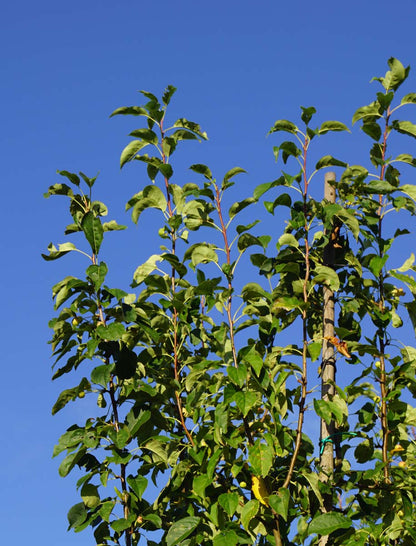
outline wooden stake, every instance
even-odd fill
[[[323,341],[321,375],[321,400],[330,400],[335,393],[335,387],[336,365],[334,347],[327,338],[334,337],[334,323],[335,319],[334,302],[334,293],[329,287],[323,286]],[[320,443],[320,465],[321,471],[319,477],[321,481],[326,482],[331,479],[334,471],[334,443],[336,439],[336,426],[334,420],[328,424],[321,418]],[[336,194],[335,189],[329,182],[335,181],[335,172],[329,172],[325,174],[325,185],[324,196],[327,201],[331,203],[335,203]],[[335,250],[334,244],[336,244],[331,234],[330,241],[324,252],[324,265],[328,267],[333,267]],[[324,496],[324,512],[330,512],[333,510],[333,497],[331,493]],[[319,541],[319,546],[324,546],[328,540],[328,536],[322,536]]]

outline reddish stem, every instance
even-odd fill
[[[178,325],[179,319],[177,310],[174,306],[172,319],[173,323],[173,368],[175,380],[179,383],[180,379],[179,368],[179,358],[178,349],[179,345],[178,340]],[[179,392],[175,389],[175,397],[180,423],[192,447],[195,447],[193,439],[187,427],[183,413],[181,396]],[[172,218],[173,214],[171,195],[169,189],[169,180],[167,176],[164,177],[169,218]],[[167,158],[163,146],[165,135],[163,127],[164,116],[160,122],[162,160],[163,164],[167,165]],[[171,274],[171,284],[172,296],[174,296],[176,288],[175,271],[174,267],[172,265]],[[172,247],[171,251],[174,256],[176,252],[176,230],[173,230],[171,235]]]
[[[378,336],[380,355],[380,380],[381,406],[381,413],[380,417],[382,432],[382,458],[384,465],[383,471],[385,484],[390,482],[389,473],[388,444],[388,437],[390,433],[388,425],[387,412],[387,391],[386,378],[385,345],[384,332],[379,332]],[[391,114],[389,106],[387,111],[385,127],[383,134],[382,157],[383,162],[380,174],[380,180],[384,180],[386,166],[384,162],[386,156],[389,118]],[[384,309],[384,285],[383,272],[380,272],[379,279],[379,301],[378,303],[381,313]],[[379,239],[381,239],[382,229],[382,202],[383,198],[381,194],[379,196]],[[383,253],[380,246],[380,258]]]
[[[303,296],[305,307],[302,312],[302,330],[303,336],[302,359],[302,375],[300,380],[301,388],[301,397],[299,403],[299,411],[297,424],[295,445],[288,471],[283,487],[288,488],[293,475],[294,469],[301,445],[302,435],[302,431],[304,420],[304,415],[306,407],[307,387],[307,349],[308,345],[307,328],[307,312],[306,305],[308,301],[307,285],[310,277],[310,260],[309,256],[310,252],[308,236],[309,230],[307,205],[308,181],[306,171],[307,150],[310,142],[306,135],[303,146],[303,178],[304,182],[303,201],[303,209],[305,221],[304,227],[305,231],[304,241],[305,247],[305,275],[303,285]]]

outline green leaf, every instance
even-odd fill
[[[269,495],[268,499],[270,506],[274,509],[276,513],[280,516],[287,522],[288,513],[290,498],[290,491],[286,488],[280,488],[277,494]]]
[[[354,455],[358,463],[362,464],[366,463],[372,459],[374,452],[374,447],[372,439],[370,440],[366,439],[356,447],[354,451]]]
[[[141,475],[137,475],[136,477],[130,476],[127,477],[127,481],[129,485],[140,501],[142,498],[142,496],[145,491],[147,487],[148,481],[145,477]]]
[[[87,518],[88,514],[83,503],[78,503],[71,507],[67,515],[68,520],[69,524],[68,531],[72,528],[76,529],[78,527],[84,523]]]
[[[289,194],[285,193],[284,193],[280,195],[272,202],[268,202],[266,201],[265,200],[264,205],[266,209],[269,213],[274,214],[274,211],[277,206],[285,206],[291,208],[292,206],[292,200]]]
[[[94,215],[93,211],[89,211],[83,216],[81,223],[82,230],[84,231],[85,236],[91,247],[93,254],[98,254],[101,244],[103,240],[103,227],[100,219]]]
[[[232,365],[227,367],[227,371],[228,375],[233,383],[238,386],[241,387],[244,385],[247,379],[247,369],[245,365],[240,365],[236,367]]]
[[[120,157],[120,169],[127,163],[133,160],[140,150],[149,145],[149,142],[139,139],[141,140],[134,140],[129,143],[123,150]]]
[[[296,144],[290,141],[285,141],[279,146],[273,148],[275,159],[277,161],[279,156],[279,152],[282,151],[282,158],[284,163],[286,164],[289,157],[291,156],[295,157],[299,157],[303,152],[296,146]]]
[[[274,454],[273,449],[270,445],[263,443],[262,444],[258,438],[254,445],[249,447],[249,461],[252,467],[255,474],[264,478],[268,473],[273,463],[273,458]]]
[[[396,191],[401,188],[395,186],[384,180],[374,180],[362,187],[362,192],[368,194],[377,194],[382,195],[390,193]]]
[[[218,448],[209,459],[206,472],[207,476],[212,480],[215,470],[216,467],[218,463],[222,456],[222,451]]]
[[[154,461],[167,463],[168,456],[166,448],[166,437],[156,437],[146,442],[143,448],[150,451],[157,457],[154,457]]]
[[[58,445],[55,445],[53,452],[53,457],[55,457],[65,450],[69,448],[74,448],[82,442],[84,438],[85,430],[74,425],[62,435],[59,439]]]
[[[171,155],[176,148],[177,143],[181,141],[188,140],[195,140],[199,141],[198,135],[195,134],[185,129],[177,129],[168,137],[163,141],[164,149],[166,149],[166,155]]]
[[[156,267],[157,262],[161,260],[161,255],[154,254],[143,264],[136,269],[133,276],[134,281],[136,287],[140,284],[155,270],[157,266]]]
[[[374,256],[370,261],[369,264],[369,268],[375,277],[379,277],[388,258],[388,255],[384,255],[383,257],[378,256]]]
[[[386,91],[390,90],[397,90],[398,88],[403,82],[407,77],[409,71],[409,67],[405,68],[399,60],[393,57],[388,60],[388,64],[391,70],[386,73],[384,78],[374,78],[381,82]]]
[[[383,110],[383,111],[387,111],[392,102],[394,98],[394,93],[395,92],[391,91],[387,93],[378,92],[377,95],[378,102],[379,102]]]
[[[368,170],[363,167],[359,165],[349,165],[344,172],[341,177],[341,181],[349,180],[352,178],[356,178],[363,181],[367,178],[368,174]]]
[[[239,535],[232,529],[231,530],[223,531],[215,536],[212,542],[212,546],[236,546],[244,544],[251,544],[252,542],[249,538],[244,538]]]
[[[402,98],[401,103],[402,105],[407,104],[416,104],[416,93],[411,93],[407,94]]]
[[[92,178],[87,177],[84,173],[80,171],[79,173],[81,177],[82,177],[84,181],[88,186],[90,188],[92,188],[98,176],[98,175]]]
[[[251,204],[256,202],[256,200],[254,197],[250,197],[235,203],[230,207],[228,214],[230,219],[237,215],[239,212]]]
[[[296,134],[298,130],[298,128],[291,122],[287,120],[277,120],[274,125],[270,130],[268,134],[271,134],[278,131],[283,131],[288,132],[292,134]]]
[[[100,498],[98,492],[98,487],[92,484],[87,483],[82,486],[81,492],[81,496],[84,503],[88,508],[93,508],[97,506],[100,502]]]
[[[74,453],[71,453],[64,458],[60,464],[58,470],[60,476],[63,477],[67,476],[74,467],[82,458],[86,452],[86,447]]]
[[[191,258],[191,262],[194,267],[201,263],[207,263],[211,262],[218,263],[218,258],[216,250],[216,246],[211,244],[205,243],[201,243],[195,245],[188,250],[185,254],[186,259],[190,253]]]
[[[223,507],[226,513],[231,517],[233,516],[238,506],[239,502],[239,495],[235,492],[231,493],[224,493],[218,496],[218,500],[219,504]]]
[[[103,230],[104,232],[113,231],[118,231],[127,229],[127,226],[123,225],[119,225],[115,220],[111,220],[111,221],[103,223]]]
[[[171,99],[173,95],[177,90],[177,88],[171,85],[168,85],[165,90],[163,94],[162,99],[163,104],[167,106],[170,102]]]
[[[280,247],[286,245],[297,248],[299,247],[299,241],[296,239],[294,235],[288,233],[284,233],[286,234],[281,235],[278,241],[279,248]]]
[[[137,416],[137,411],[134,406],[127,415],[126,418],[126,423],[129,429],[130,433],[132,437],[136,435],[137,431],[147,422],[148,422],[152,415],[151,411],[149,409],[145,410],[141,409]]]
[[[323,284],[328,286],[334,291],[338,291],[340,286],[339,278],[336,272],[332,268],[320,265],[316,265],[315,270],[316,274],[313,279],[313,284]]]
[[[69,401],[73,401],[78,397],[79,393],[88,390],[90,390],[91,386],[88,380],[84,376],[78,386],[73,388],[62,391],[59,396],[52,409],[52,415],[54,415],[64,407]]]
[[[317,170],[331,166],[334,166],[347,167],[347,163],[346,163],[331,156],[330,155],[326,155],[319,160],[316,165],[315,168]]]
[[[91,202],[91,211],[97,216],[106,216],[108,213],[108,208],[103,202],[95,200]]]
[[[259,376],[263,367],[263,359],[259,352],[255,348],[255,346],[251,346],[249,351],[242,351],[242,356],[243,360],[249,364],[254,370],[257,376]]]
[[[122,337],[125,332],[125,328],[123,324],[114,322],[106,326],[102,325],[97,326],[96,331],[97,335],[103,340],[114,341],[118,340]]]
[[[258,394],[254,392],[248,391],[239,391],[234,394],[233,398],[244,417],[246,417],[249,411],[257,404],[258,400]]]
[[[376,141],[380,141],[379,140],[381,136],[382,132],[380,125],[378,123],[371,121],[364,121],[364,122],[361,128],[365,133]]]
[[[178,274],[180,277],[184,277],[187,273],[187,269],[184,264],[180,262],[179,258],[176,255],[172,254],[166,253],[161,256],[161,257],[163,261],[167,261]]]
[[[140,90],[140,93],[150,101],[146,106],[146,108],[150,109],[159,109],[160,105],[157,97],[152,93],[145,90]]]
[[[330,513],[322,514],[315,516],[309,525],[308,532],[311,534],[315,533],[319,535],[328,535],[337,530],[338,529],[343,529],[348,528],[352,525],[352,521],[347,517],[335,512]]]
[[[393,129],[402,134],[416,138],[416,125],[412,123],[409,121],[402,121],[394,120],[392,124]]]
[[[416,185],[406,184],[402,186],[399,186],[397,189],[406,194],[414,201],[416,202]]]
[[[319,479],[318,475],[314,472],[304,472],[303,476],[309,484],[311,489],[314,493],[318,501],[320,506],[323,506],[323,500],[322,496],[320,492],[319,483]]]
[[[144,116],[148,117],[149,115],[148,111],[145,108],[137,106],[131,106],[129,107],[121,107],[113,111],[110,117],[112,117],[116,115],[131,115]]]
[[[99,265],[95,264],[88,267],[86,271],[87,276],[90,278],[94,285],[95,290],[98,291],[101,287],[103,283],[108,272],[108,267],[103,261]]]
[[[334,399],[332,400],[314,399],[314,408],[318,416],[320,416],[328,425],[335,417],[335,419],[339,425],[342,425],[348,415],[348,409],[344,400],[339,397],[334,397]]]
[[[231,179],[238,174],[242,173],[246,173],[247,172],[243,169],[239,167],[234,167],[227,172],[224,177],[223,180],[221,188],[224,189],[228,187],[229,187]]]
[[[416,296],[416,281],[412,276],[408,275],[403,275],[403,273],[398,273],[392,269],[389,272],[390,275],[396,279],[398,279],[403,282],[409,287],[412,294]]]
[[[160,517],[156,514],[154,513],[150,513],[148,514],[143,516],[143,519],[150,522],[158,529],[162,528],[162,521]],[[158,546],[158,545],[150,541],[148,541],[148,546]]]
[[[395,270],[395,271],[403,273],[404,272],[408,271],[413,265],[415,261],[415,257],[414,253],[411,253],[410,257],[407,259],[405,261],[401,267]]]
[[[109,523],[109,519],[113,510],[115,505],[115,501],[104,501],[99,509],[99,513],[105,522]]]
[[[322,347],[322,343],[320,342],[313,342],[308,344],[308,349],[309,357],[310,355],[312,361],[316,361],[319,357],[321,352]]]
[[[208,476],[205,474],[201,474],[203,475],[198,475],[194,477],[193,482],[193,489],[197,495],[204,499],[205,496],[205,491],[206,487],[212,483],[212,479]]]
[[[142,212],[149,208],[155,208],[164,212],[167,208],[167,201],[165,196],[161,189],[154,185],[149,185],[144,188],[143,191],[137,194],[130,199],[126,207],[127,210],[133,206],[132,215],[132,219],[134,223],[137,223]]]
[[[120,533],[124,531],[130,527],[132,523],[128,520],[124,518],[120,518],[116,520],[115,520],[110,523],[111,527],[117,532]]]
[[[184,518],[173,523],[166,536],[166,546],[175,546],[179,544],[193,532],[196,528],[200,522],[200,518],[195,516],[189,516]]]
[[[327,401],[319,399],[314,399],[313,402],[314,404],[314,408],[318,416],[322,418],[326,423],[330,423],[332,419],[332,415],[331,408]]]
[[[271,311],[275,313],[280,309],[285,309],[283,310],[291,311],[295,309],[302,309],[304,306],[304,301],[295,297],[283,296],[282,297],[276,298],[273,303]]]
[[[200,200],[193,200],[187,202],[184,207],[182,213],[182,217],[184,218],[184,222],[187,228],[194,231],[198,229],[203,225],[208,222],[209,207],[207,203],[205,203]]]
[[[249,230],[260,222],[260,220],[258,220],[246,225],[238,225],[236,228],[237,233],[240,234],[244,232]]]
[[[274,187],[282,185],[286,185],[286,181],[284,177],[283,176],[278,179],[271,182],[263,183],[257,186],[254,191],[253,193],[253,197],[257,200],[265,193],[270,189]]]
[[[369,105],[362,107],[357,110],[353,116],[352,121],[353,124],[362,119],[370,117],[381,117],[380,108],[379,102],[375,101]]]
[[[184,118],[180,118],[174,123],[173,127],[183,128],[193,132],[194,133],[204,140],[208,139],[207,133],[203,131],[202,130],[199,124],[196,123],[191,121]]]
[[[240,252],[242,252],[251,246],[257,245],[262,247],[264,248],[263,242],[262,241],[259,237],[255,237],[255,236],[249,233],[244,233],[239,237],[238,241],[237,246]]]
[[[43,259],[46,261],[50,261],[58,259],[66,254],[71,251],[75,251],[77,250],[76,246],[72,243],[67,243],[58,245],[58,250],[51,242],[47,248],[50,254],[42,254]]]
[[[257,513],[260,505],[259,501],[256,499],[252,499],[245,504],[242,510],[241,515],[241,522],[244,528],[244,529],[248,530],[250,523]]]
[[[211,171],[206,165],[200,164],[194,164],[190,166],[190,169],[195,172],[203,175],[207,180],[212,181],[213,177]]]
[[[156,145],[158,144],[158,138],[156,134],[152,130],[145,128],[141,128],[131,132],[129,135],[142,140],[149,144]]]
[[[67,178],[71,183],[78,187],[79,187],[80,183],[80,179],[79,176],[74,173],[69,172],[65,170],[59,171],[58,169],[57,173],[62,176]]]
[[[358,240],[360,229],[360,225],[358,220],[353,210],[345,209],[341,209],[336,211],[336,216],[341,219],[346,226],[350,229],[355,239]]]
[[[337,394],[335,394],[331,402],[332,406],[332,411],[334,415],[337,422],[340,426],[347,421],[348,417],[348,408],[347,404],[344,399]]]
[[[393,160],[396,161],[403,162],[407,164],[411,165],[414,167],[416,167],[416,158],[409,154],[400,154]]]
[[[416,303],[415,301],[411,301],[404,304],[409,316],[411,322],[413,326],[415,334],[416,334]]]
[[[325,134],[328,132],[333,131],[331,132],[338,131],[346,131],[350,132],[350,131],[346,125],[340,122],[336,121],[327,121],[323,123],[322,124],[318,131],[318,134]]]
[[[53,195],[62,195],[70,197],[74,196],[73,190],[66,184],[57,183],[53,185],[51,185],[48,189],[48,190],[44,195],[45,198],[48,198]]]
[[[99,385],[106,388],[111,378],[111,374],[114,373],[114,365],[104,364],[94,368],[91,373],[91,381],[95,384]]]
[[[310,107],[305,107],[301,106],[302,113],[301,116],[302,121],[307,125],[308,125],[313,116],[316,112],[316,108],[312,106]]]

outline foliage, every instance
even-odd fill
[[[317,139],[349,128],[334,120],[311,126],[316,109],[302,107],[300,127],[287,120],[277,120],[269,132],[289,135],[274,148],[275,158],[295,167],[271,182],[260,184],[252,194],[226,208],[224,204],[243,169],[235,166],[218,181],[207,165],[192,164],[195,182],[179,185],[170,159],[182,141],[208,138],[198,124],[181,118],[167,127],[166,111],[176,88],[168,86],[161,99],[144,90],[145,105],[119,108],[112,115],[136,116],[145,123],[130,133],[133,138],[121,153],[120,167],[135,160],[145,164],[150,182],[128,200],[127,207],[135,224],[148,209],[156,209],[160,216],[161,251],[143,259],[134,273],[130,292],[105,284],[109,269],[100,250],[106,232],[125,229],[114,221],[104,222],[108,207],[92,197],[97,179],[60,170],[65,182],[52,185],[46,194],[67,196],[72,220],[64,233],[82,233],[86,242],[83,248],[71,243],[49,245],[46,260],[55,260],[70,252],[82,252],[88,263],[83,279],[67,276],[52,288],[57,316],[50,321],[55,366],[54,379],[81,369],[84,376],[74,387],[63,390],[53,408],[53,414],[85,395],[96,399],[99,410],[82,425],[74,424],[60,438],[53,455],[64,454],[58,472],[65,477],[77,466],[83,472],[77,484],[82,500],[68,511],[69,527],[77,532],[92,526],[96,544],[156,545],[319,544],[413,544],[416,538],[415,521],[416,410],[411,401],[416,393],[416,348],[400,342],[397,332],[409,318],[416,329],[416,279],[413,253],[399,268],[390,255],[408,229],[391,230],[387,214],[401,215],[393,223],[403,226],[405,214],[415,215],[416,185],[402,183],[400,170],[416,167],[416,158],[404,152],[390,158],[387,146],[396,134],[416,139],[416,125],[397,117],[402,107],[416,103],[415,92],[398,98],[398,91],[410,71],[392,57],[386,76],[377,79],[383,89],[372,103],[357,110],[352,119],[372,141],[368,168],[325,155],[311,168],[308,152]],[[351,380],[347,385],[337,384],[335,393],[328,401],[315,394],[323,341],[322,316],[324,286],[336,293],[336,336],[330,339]],[[321,451],[330,442],[338,457],[333,475],[323,478],[316,438],[307,436],[321,421],[336,423],[335,437],[321,439]],[[310,197],[310,187],[329,166],[339,171],[334,204]],[[258,233],[260,200],[268,213],[288,220],[276,238]],[[330,246],[335,254],[333,265],[329,266],[324,255]],[[251,223],[237,223],[251,209]],[[324,498],[330,495],[332,510],[326,510]],[[242,287],[239,278],[252,279]]]

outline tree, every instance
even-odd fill
[[[407,315],[416,329],[416,279],[413,253],[400,267],[392,267],[391,250],[409,231],[386,221],[387,215],[416,214],[416,185],[401,183],[402,173],[416,166],[416,159],[408,153],[389,155],[396,134],[416,139],[416,125],[396,117],[401,108],[416,103],[416,92],[398,98],[398,91],[410,71],[392,57],[385,77],[375,78],[382,87],[371,104],[358,109],[352,119],[372,141],[368,168],[325,155],[311,168],[308,152],[319,137],[349,129],[340,122],[328,121],[313,129],[314,107],[301,108],[301,125],[278,119],[269,132],[290,135],[274,148],[275,158],[295,169],[257,187],[253,193],[226,209],[223,196],[232,195],[235,178],[245,172],[240,167],[230,169],[219,182],[208,166],[194,163],[195,182],[177,185],[171,158],[182,141],[207,139],[200,125],[182,118],[168,126],[167,109],[176,88],[168,86],[161,99],[144,91],[145,105],[118,108],[112,115],[134,116],[141,123],[121,155],[121,167],[134,160],[145,164],[150,182],[126,203],[135,224],[148,209],[159,210],[161,249],[137,266],[129,292],[105,284],[109,267],[99,251],[105,234],[126,228],[112,220],[104,222],[108,207],[95,199],[96,178],[59,170],[65,181],[52,185],[44,196],[61,195],[68,198],[71,221],[64,234],[83,233],[84,247],[69,242],[49,247],[45,260],[55,260],[71,252],[84,253],[87,266],[84,278],[66,277],[52,288],[57,316],[51,320],[53,353],[56,359],[54,380],[81,368],[86,375],[77,385],[62,392],[51,411],[56,412],[83,396],[95,397],[100,411],[82,425],[74,424],[60,438],[53,456],[66,452],[58,471],[66,477],[76,465],[84,472],[77,483],[82,500],[68,512],[69,528],[79,531],[92,526],[97,544],[153,545],[328,544],[348,545],[415,544],[416,408],[411,404],[416,392],[416,349],[396,337]],[[259,235],[259,217],[245,225],[237,221],[260,201],[268,212],[288,221],[273,235]],[[310,188],[328,168],[336,168],[338,177],[327,175],[327,187],[334,200],[311,198]],[[338,362],[348,371],[348,384],[326,378],[324,369]],[[335,308],[332,330],[322,329],[328,306]],[[322,420],[321,447],[309,432]],[[239,268],[244,268],[247,284],[238,283]],[[322,374],[322,397],[315,390]]]

